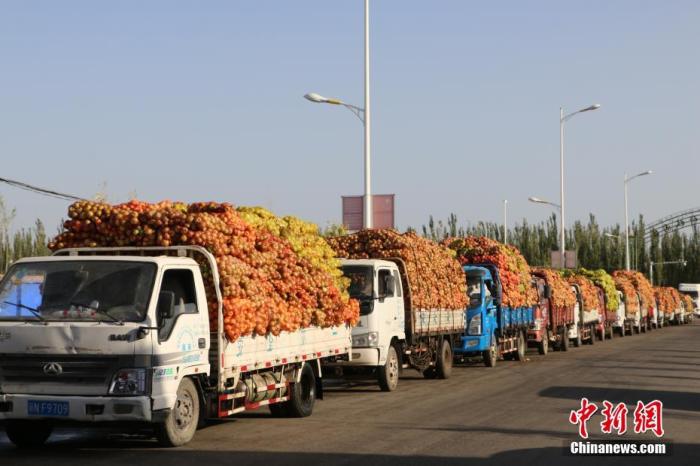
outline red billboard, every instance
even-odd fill
[[[395,228],[395,217],[394,213],[395,205],[395,194],[388,194],[386,195],[372,195],[373,224],[373,228]],[[342,224],[350,231],[356,231],[362,229],[364,209],[363,196],[342,196]]]

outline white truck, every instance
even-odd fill
[[[572,290],[576,296],[576,303],[574,309],[574,325],[570,326],[568,332],[568,337],[573,343],[575,347],[580,347],[584,341],[594,345],[595,341],[596,328],[600,320],[600,313],[598,308],[592,309],[585,308],[581,288],[576,284],[571,285]]]
[[[320,359],[348,357],[352,336],[349,326],[323,328],[312,327],[276,336],[246,336],[230,343],[225,336],[215,257],[201,247],[180,246],[164,248],[101,248],[61,250],[49,257],[21,259],[11,266],[0,285],[0,418],[11,441],[22,448],[43,444],[55,426],[64,423],[94,423],[123,421],[152,424],[158,441],[167,446],[183,445],[192,439],[199,424],[208,418],[220,418],[268,404],[273,415],[303,417],[311,414],[316,398],[322,398]],[[217,296],[207,296],[202,274],[212,274]],[[216,329],[210,327],[208,303],[216,303],[218,323]]]
[[[694,283],[681,283],[678,287],[679,291],[684,294],[688,295],[692,300],[694,305],[694,309],[686,310],[687,313],[695,316],[700,317],[700,284]]]
[[[358,375],[365,376],[370,375],[375,376],[382,391],[396,390],[401,370],[405,368],[415,368],[427,378],[446,378],[450,376],[453,360],[452,347],[459,343],[459,338],[465,331],[465,309],[452,310],[442,309],[416,309],[411,306],[411,286],[405,273],[405,265],[400,258],[386,260],[374,259],[342,259],[341,264],[345,276],[351,279],[350,296],[360,301],[360,322],[352,330],[352,354],[350,360],[337,360],[329,362],[339,376]]]

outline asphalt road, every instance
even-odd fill
[[[63,431],[54,434],[44,449],[30,452],[16,451],[0,432],[0,460],[3,465],[45,464],[56,465],[151,465],[278,464],[318,465],[431,464],[439,465],[534,464],[700,464],[700,323],[606,341],[571,349],[568,353],[553,352],[543,358],[531,350],[525,362],[502,361],[493,369],[476,363],[455,367],[449,380],[426,380],[410,371],[403,375],[396,393],[381,393],[373,384],[328,382],[324,400],[318,402],[312,417],[303,419],[275,419],[264,409],[200,429],[194,441],[182,449],[159,449],[153,440],[131,436],[119,436],[105,432]],[[671,454],[665,457],[575,457],[565,454],[571,441],[577,440],[576,427],[567,421],[570,410],[579,408],[581,396],[600,404],[602,400],[628,403],[630,428],[622,440],[656,440],[653,434],[632,433],[632,412],[638,400],[660,399],[664,403],[663,424],[666,434],[662,441],[671,446]],[[613,438],[601,433],[597,414],[589,424],[592,440]]]

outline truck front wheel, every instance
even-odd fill
[[[185,377],[181,382],[177,392],[177,397],[174,408],[169,414],[164,422],[156,426],[156,435],[160,444],[169,447],[174,447],[181,446],[192,440],[197,429],[200,413],[200,407],[198,391],[191,379]]]
[[[399,365],[397,352],[394,346],[389,346],[386,364],[378,367],[377,370],[378,382],[382,391],[390,392],[395,390],[397,386],[399,378]]]
[[[538,344],[537,348],[540,355],[545,355],[548,353],[549,347],[549,333],[546,329],[544,333],[542,336],[541,340]]]
[[[515,354],[515,359],[521,362],[525,360],[526,350],[526,344],[524,334],[522,331],[519,331],[517,338],[517,350]]]
[[[568,331],[567,327],[563,327],[561,331],[560,338],[561,338],[560,343],[559,349],[564,352],[568,351],[570,343],[570,340],[568,335]]]
[[[24,449],[36,448],[42,446],[52,433],[53,427],[49,422],[45,421],[12,420],[7,422],[6,429],[6,433],[10,441],[19,448]]]
[[[496,341],[496,337],[492,335],[490,345],[488,350],[483,351],[482,355],[484,362],[487,367],[494,367],[498,359],[498,346]]]

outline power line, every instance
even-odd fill
[[[70,201],[81,201],[87,199],[69,194],[62,193],[52,190],[35,186],[22,182],[5,178],[0,177],[0,182],[5,183],[11,186],[46,196]]]

